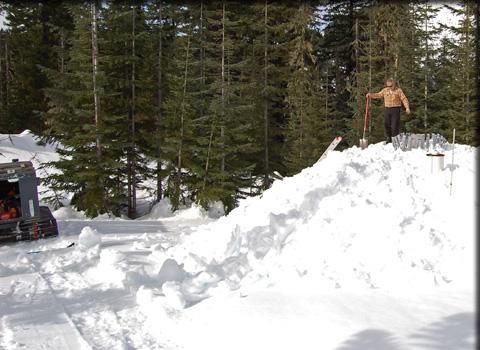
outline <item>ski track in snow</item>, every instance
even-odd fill
[[[479,151],[457,144],[452,198],[448,195],[450,150],[446,150],[446,169],[437,176],[430,174],[422,151],[395,152],[378,143],[362,151],[357,148],[332,153],[323,161],[293,177],[276,182],[260,197],[244,199],[230,215],[214,220],[194,206],[172,215],[165,200],[152,209],[152,213],[138,220],[127,220],[103,216],[90,220],[68,206],[55,211],[61,234],[56,238],[0,246],[0,349],[7,349],[223,349],[425,350],[469,350],[474,348],[473,255],[473,205],[474,158]],[[57,157],[53,146],[37,146],[33,137],[28,131],[18,135],[0,135],[0,151],[4,159],[32,160],[36,167]]]

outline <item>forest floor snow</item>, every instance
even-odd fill
[[[67,205],[53,213],[59,223],[60,237],[0,246],[0,348],[59,349],[333,349],[339,350],[406,349],[473,349],[475,316],[474,288],[475,260],[475,160],[479,149],[456,144],[454,167],[450,168],[451,149],[445,151],[446,169],[432,175],[423,150],[404,152],[380,143],[371,145],[365,151],[355,147],[340,152],[335,151],[322,161],[294,176],[277,181],[261,196],[245,199],[228,215],[216,219],[220,211],[208,212],[194,206],[172,214],[167,199],[158,204],[149,215],[137,220],[120,219],[103,216],[90,220]],[[33,161],[35,166],[58,157],[52,145],[39,146],[30,132],[17,135],[0,135],[0,162],[16,158]],[[449,192],[451,168],[454,172],[452,196]]]

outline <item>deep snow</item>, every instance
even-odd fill
[[[292,177],[275,181],[272,187],[260,196],[243,200],[229,215],[216,219],[223,212],[216,205],[208,213],[195,206],[172,214],[167,200],[162,201],[148,215],[136,220],[114,219],[104,216],[91,220],[67,206],[56,211],[61,235],[54,239],[0,246],[0,347],[8,349],[18,348],[171,349],[397,349],[474,349],[475,202],[474,189],[476,148],[456,144],[452,195],[449,194],[451,149],[445,152],[446,170],[432,175],[424,150],[394,151],[392,146],[378,143],[362,151],[357,146],[341,152],[335,151],[322,161]],[[17,135],[0,135],[0,161],[33,159],[35,166],[57,157],[53,145],[38,146],[30,132]],[[55,333],[52,323],[61,325],[63,336]],[[71,242],[77,243],[74,247],[64,248]],[[55,310],[50,317],[45,309]]]

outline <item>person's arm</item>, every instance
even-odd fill
[[[409,103],[407,98],[401,89],[399,89],[400,97],[401,101],[404,106],[407,113],[410,113]]]
[[[383,89],[379,92],[375,93],[369,93],[368,92],[367,97],[374,99],[383,98],[384,96],[385,89]]]

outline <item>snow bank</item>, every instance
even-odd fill
[[[172,207],[169,199],[168,198],[164,198],[158,203],[153,206],[150,212],[146,215],[140,218],[142,220],[157,220],[162,218],[171,217],[173,216],[172,209]]]
[[[183,265],[189,276],[180,285],[187,299],[211,296],[226,287],[230,290],[277,286],[286,289],[350,289],[419,290],[441,286],[472,287],[474,272],[474,173],[476,148],[456,144],[452,195],[449,194],[450,172],[448,168],[437,174],[432,174],[424,151],[418,149],[407,152],[393,151],[391,145],[373,144],[365,150],[354,147],[341,152],[335,151],[324,160],[292,177],[275,181],[271,188],[260,196],[246,199],[228,215],[211,224],[202,226],[181,244],[167,251],[153,252],[159,261],[169,258]],[[446,151],[446,163],[451,162],[451,151]]]
[[[21,150],[31,152],[55,152],[55,146],[52,144],[39,144],[40,138],[27,129],[19,134],[0,134],[0,147],[10,147],[16,150]]]
[[[76,210],[70,206],[65,206],[56,210],[52,213],[54,217],[58,220],[85,220],[87,219],[84,213]]]
[[[154,205],[149,213],[138,219],[143,220],[156,220],[169,219],[169,218],[178,220],[179,219],[191,220],[196,219],[204,219],[206,218],[217,219],[225,214],[222,202],[215,202],[211,204],[208,210],[204,210],[201,206],[199,206],[194,203],[189,207],[182,207],[178,210],[174,212],[172,210],[172,206],[169,198],[163,198],[160,202]]]
[[[8,162],[12,159],[19,159],[19,161],[32,161],[36,167],[42,162],[59,159],[54,144],[38,144],[40,140],[38,136],[34,135],[30,130],[26,130],[19,134],[0,134],[0,162]]]

